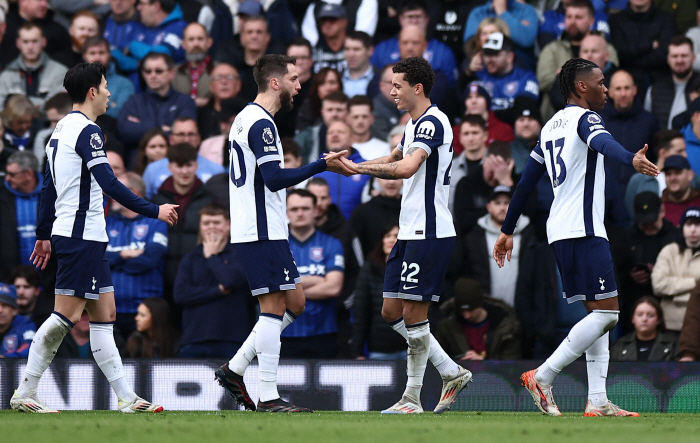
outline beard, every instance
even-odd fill
[[[286,111],[290,111],[294,108],[293,107],[292,97],[289,91],[285,89],[283,89],[283,90],[280,94],[280,100],[281,108]]]
[[[206,58],[207,54],[204,52],[196,52],[192,53],[187,53],[186,56],[186,60],[189,62],[195,63],[200,62]]]
[[[683,71],[673,71],[673,72],[677,77],[681,78],[685,78],[689,76],[693,70],[692,67],[692,66],[687,69]]]

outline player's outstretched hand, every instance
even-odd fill
[[[655,177],[659,175],[659,171],[656,165],[655,165],[650,161],[646,158],[646,153],[648,149],[648,145],[645,143],[644,147],[635,154],[633,160],[633,166],[635,170],[643,174],[650,176]]]
[[[505,233],[501,232],[495,244],[493,252],[493,256],[500,269],[504,266],[506,258],[510,262],[513,246],[513,235],[506,235]]]
[[[356,172],[349,168],[346,162],[344,157],[348,152],[344,150],[339,152],[329,153],[324,154],[324,158],[326,162],[327,166],[327,170],[346,176],[354,175]]]
[[[167,223],[171,227],[177,224],[178,220],[178,214],[176,209],[179,205],[168,204],[164,204],[159,206],[159,210],[158,219]]]
[[[42,270],[44,270],[50,258],[52,249],[51,248],[51,242],[48,240],[36,240],[35,247],[30,257],[30,261],[34,264],[34,266]]]

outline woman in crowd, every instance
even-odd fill
[[[131,358],[171,358],[177,355],[179,348],[179,333],[173,326],[173,321],[170,308],[164,299],[157,297],[150,297],[143,300],[138,307],[135,319],[137,330],[129,337],[126,347],[126,355]]]
[[[169,139],[160,127],[156,127],[146,132],[139,142],[136,163],[134,171],[140,175],[142,175],[148,164],[166,157],[169,146]]]
[[[381,240],[364,264],[358,275],[353,305],[354,325],[353,323],[352,351],[357,359],[365,360],[365,343],[368,353],[367,358],[374,360],[385,360],[406,359],[406,341],[392,329],[382,316],[384,274],[387,259],[396,241],[399,229],[397,224],[391,224],[385,230]]]
[[[330,93],[336,91],[343,90],[342,78],[339,72],[332,68],[327,67],[321,69],[313,77],[310,91],[306,100],[302,105],[298,113],[296,130],[298,132],[302,131],[308,127],[318,123],[320,121],[322,100]]]
[[[657,299],[651,296],[644,296],[638,300],[633,309],[632,323],[635,330],[619,339],[612,347],[610,351],[610,360],[615,361],[674,361],[678,350],[678,343],[675,336],[666,332],[663,310]]]
[[[29,98],[23,95],[14,95],[8,98],[4,108],[0,114],[5,129],[4,140],[5,148],[11,148],[19,150],[32,149],[37,131],[42,127],[36,119],[41,115]]]
[[[506,22],[502,19],[498,17],[486,17],[480,23],[477,29],[476,34],[466,41],[464,49],[466,56],[462,65],[462,77],[466,73],[468,77],[484,68],[481,53],[481,49],[483,45],[487,40],[489,35],[495,32],[500,32],[510,37],[510,30]],[[464,83],[460,83],[462,88]]]

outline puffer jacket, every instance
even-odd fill
[[[675,242],[667,245],[660,251],[653,270],[651,274],[652,286],[655,295],[661,297],[661,304],[664,314],[667,329],[674,331],[680,331],[682,327],[687,305],[691,291],[697,284],[700,279],[700,251],[693,252],[691,248],[680,249],[679,243]]]

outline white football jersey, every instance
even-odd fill
[[[288,240],[288,232],[286,217],[286,190],[282,189],[276,192],[269,191],[257,166],[272,161],[279,162],[282,169],[284,164],[282,147],[272,115],[259,105],[250,102],[237,116],[231,128],[229,136],[230,158],[230,183],[231,243],[243,243],[264,240]]]
[[[604,156],[589,146],[595,136],[609,133],[605,128],[602,118],[596,113],[576,105],[568,105],[557,113],[546,123],[541,131],[539,143],[531,152],[531,156],[540,163],[545,163],[553,188],[554,198],[547,223],[547,235],[550,244],[558,240],[594,236],[608,239],[604,225],[605,203],[605,181]]]
[[[90,170],[95,165],[108,162],[104,148],[104,135],[99,127],[80,112],[74,110],[59,121],[46,146],[46,154],[57,196],[55,207],[56,218],[53,224],[52,235],[93,241],[108,242],[103,205],[103,192]]]
[[[413,147],[422,148],[429,156],[413,176],[403,180],[403,191],[400,215],[398,239],[409,240],[452,237],[456,235],[451,212],[448,207],[450,184],[450,173],[453,154],[453,134],[448,117],[433,104],[416,122],[412,120],[407,123],[403,138],[398,147],[403,153]]]

